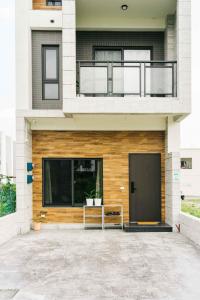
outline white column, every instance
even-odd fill
[[[17,117],[17,122],[16,126],[17,130],[16,156],[16,176],[17,198],[17,208],[19,228],[20,233],[25,233],[30,230],[30,226],[32,219],[32,184],[27,184],[27,162],[32,162],[32,136],[29,124],[23,117]]]
[[[165,164],[166,170],[166,223],[172,226],[174,229],[179,222],[180,204],[180,148],[180,124],[173,121],[173,117],[168,117],[167,123],[166,140],[166,166]]]
[[[75,18],[76,20],[75,0],[63,0],[62,5],[63,5],[62,9],[63,15],[63,32],[62,36],[63,48],[63,100],[76,97],[76,23]]]
[[[178,70],[178,95],[179,99],[185,106],[185,110],[188,111],[190,110],[191,102],[191,0],[177,0],[177,48]]]

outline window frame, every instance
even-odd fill
[[[101,161],[102,167],[102,205],[103,203],[103,180],[104,176],[103,167],[103,159],[102,157],[88,158],[83,157],[63,158],[58,157],[60,158],[53,157],[55,158],[51,158],[45,157],[47,158],[42,158],[42,207],[51,208],[81,208],[85,205],[74,205],[74,182],[74,161],[77,160],[90,160]],[[71,169],[72,175],[71,173],[72,182],[71,187],[72,191],[71,195],[72,195],[71,203],[73,203],[70,205],[51,205],[45,204],[45,178],[45,174],[44,169],[45,171],[44,164],[45,166],[45,161],[52,161],[54,160],[66,160],[71,161]]]
[[[60,98],[60,91],[59,74],[59,45],[55,44],[57,45],[42,45],[42,100],[48,100],[50,101],[55,100],[59,100]],[[47,79],[46,76],[46,50],[56,50],[56,79]],[[58,84],[58,97],[56,98],[45,98],[45,84]]]

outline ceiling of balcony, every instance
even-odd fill
[[[174,14],[176,10],[176,0],[108,0],[76,0],[77,16],[77,29],[80,30],[164,30],[165,26],[165,21],[166,15],[170,14]],[[128,6],[128,10],[123,12],[120,5],[127,4]]]

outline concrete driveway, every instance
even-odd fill
[[[169,300],[173,299],[180,300],[200,300],[200,250],[180,234],[170,233],[126,233],[116,230],[101,231],[67,230],[45,230],[38,233],[34,232],[13,239],[0,247],[0,299],[31,300],[94,300],[120,299],[147,300]]]

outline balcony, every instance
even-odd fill
[[[94,61],[77,61],[77,97],[155,97],[177,97],[177,61],[137,61],[139,60],[131,61]]]

